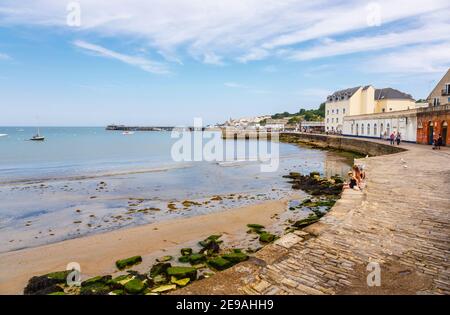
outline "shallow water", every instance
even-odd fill
[[[9,135],[0,139],[0,252],[41,245],[62,240],[124,227],[170,219],[209,213],[268,200],[282,199],[292,193],[290,186],[282,176],[291,171],[306,173],[319,170],[325,177],[337,174],[344,175],[350,167],[348,159],[331,152],[299,147],[287,144],[280,144],[280,166],[275,172],[261,173],[259,162],[241,162],[242,157],[235,156],[236,160],[225,163],[209,162],[174,162],[169,153],[175,140],[166,132],[138,132],[131,136],[125,136],[118,132],[111,132],[98,128],[41,128],[40,132],[47,138],[42,144],[24,140],[35,132],[35,128],[0,128],[0,132]]]

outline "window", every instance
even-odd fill
[[[384,109],[383,107],[382,112],[385,112],[385,108]]]
[[[345,114],[345,108],[343,108],[343,114]]]
[[[362,124],[361,127],[361,134],[364,134],[364,124]]]
[[[440,101],[439,98],[434,98],[433,101],[433,106],[439,106],[440,105]]]
[[[367,124],[367,134],[370,135],[370,124]]]
[[[380,132],[383,133],[384,129],[384,125],[382,122],[380,125]]]
[[[327,123],[329,123],[329,118],[327,118]]]
[[[445,92],[447,95],[450,94],[450,83],[449,83],[445,85]]]
[[[378,136],[377,128],[377,124],[375,122],[374,127],[374,136]]]
[[[336,114],[339,114],[339,109],[336,109]]]
[[[336,123],[340,122],[339,121],[339,118],[336,118]]]
[[[355,125],[351,124],[351,134],[355,133],[354,132],[354,126]]]
[[[387,123],[387,130],[386,131],[388,132],[386,132],[389,137],[390,135],[390,125],[391,124]]]
[[[332,118],[332,123],[334,123],[334,118]]]
[[[327,110],[327,115],[329,115],[329,110]]]
[[[332,111],[332,114],[334,114],[334,108]]]

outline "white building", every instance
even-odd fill
[[[391,88],[375,89],[373,86],[369,85],[364,87],[360,86],[338,91],[327,97],[325,108],[325,131],[341,133],[343,130],[344,117],[349,116],[371,114],[389,112],[412,109],[416,107],[415,102],[410,95]]]
[[[400,133],[402,141],[412,142],[416,142],[417,134],[417,109],[410,109],[401,111],[385,112],[373,114],[358,115],[348,116],[344,118],[342,135],[372,138],[383,138],[388,139],[392,132]]]

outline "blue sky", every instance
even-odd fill
[[[411,94],[417,99],[425,98],[450,65],[450,3],[446,0],[419,1],[415,0],[375,1],[225,0],[127,0],[66,1],[58,0],[0,0],[0,125],[102,126],[111,123],[147,125],[175,125],[192,124],[193,117],[202,117],[205,123],[221,122],[231,117],[250,116],[317,107],[329,93],[342,88],[370,84],[380,88],[390,86]],[[71,25],[79,18],[80,25]]]

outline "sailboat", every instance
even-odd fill
[[[31,138],[29,139],[32,141],[44,141],[45,139],[45,137],[40,135],[39,129],[39,127],[36,135],[35,135]]]

